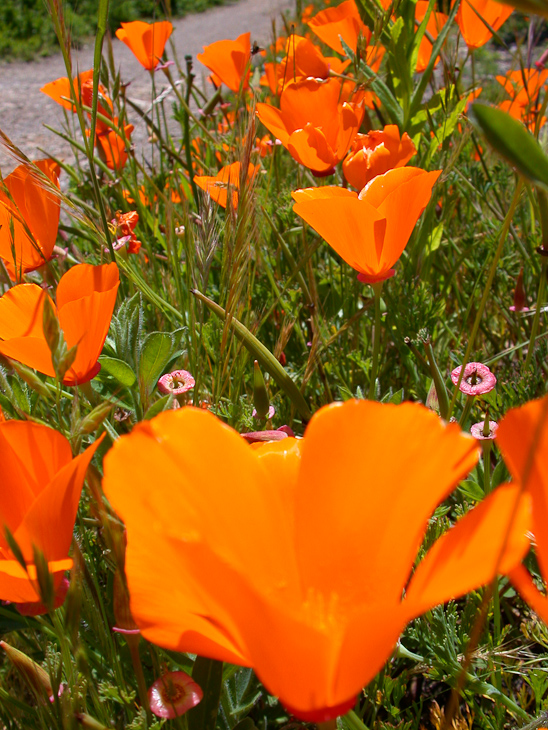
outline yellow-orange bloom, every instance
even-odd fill
[[[286,41],[286,57],[278,63],[264,63],[265,75],[261,80],[261,84],[269,86],[272,93],[281,93],[284,87],[288,82],[302,80],[309,78],[321,79],[326,80],[332,71],[341,75],[351,60],[342,61],[335,57],[324,57],[319,48],[308,39],[297,35],[291,35]]]
[[[292,193],[296,203],[293,207],[295,213],[301,217],[324,238],[335,251],[351,266],[359,272],[358,278],[363,282],[372,283],[391,277],[396,271],[392,268],[403,252],[419,217],[430,199],[432,189],[441,171],[426,172],[415,167],[402,167],[377,176],[358,194],[347,189],[331,186],[299,190]]]
[[[156,68],[162,57],[166,43],[174,29],[170,21],[160,21],[150,24],[143,21],[133,21],[126,23],[121,23],[121,28],[116,31],[116,37],[129,47],[141,65],[147,70],[151,71]]]
[[[308,24],[312,31],[328,46],[342,55],[346,55],[340,39],[341,37],[347,45],[356,53],[360,34],[368,42],[373,34],[361,19],[358,9],[354,0],[347,0],[335,7],[328,8],[316,14],[312,19],[308,20]],[[382,0],[381,5],[386,9],[390,4],[391,0]]]
[[[327,720],[351,708],[360,689],[373,678],[389,657],[407,621],[434,606],[493,579],[498,556],[505,545],[501,570],[512,568],[527,550],[528,510],[523,506],[507,543],[501,525],[507,524],[516,491],[512,488],[499,489],[436,544],[409,580],[431,513],[477,461],[477,445],[454,424],[445,425],[431,412],[416,403],[397,406],[366,401],[350,401],[324,407],[313,417],[302,440],[289,438],[250,449],[244,439],[206,410],[188,408],[167,412],[134,428],[132,433],[117,440],[105,459],[104,492],[127,527],[126,571],[133,617],[146,639],[172,650],[190,652],[253,667],[264,685],[293,713],[306,720]]]
[[[250,71],[251,48],[250,37],[250,31],[241,35],[235,40],[222,40],[204,47],[204,51],[196,56],[199,61],[212,71],[212,80],[216,86],[224,84],[235,93],[239,91],[241,85],[244,90],[248,87],[248,82]]]
[[[60,279],[56,294],[57,315],[68,349],[77,346],[76,358],[66,373],[63,382],[67,385],[81,384],[93,378],[100,370],[98,360],[109,329],[119,283],[119,276],[116,264],[97,266],[82,264],[73,267]],[[55,376],[51,354],[43,330],[43,314],[45,298],[49,296],[43,289],[35,284],[20,284],[9,289],[0,299],[0,352],[4,355],[27,365],[49,376]]]
[[[365,134],[357,134],[348,155],[343,162],[343,172],[346,180],[355,188],[360,190],[372,179],[376,176],[384,173],[391,169],[404,166],[417,151],[407,132],[401,137],[397,125],[386,125],[383,130],[375,130]]]
[[[11,420],[0,423],[0,460],[2,467],[0,514],[0,599],[19,603],[40,603],[40,596],[36,580],[37,574],[34,564],[33,546],[43,553],[54,576],[54,585],[57,589],[64,573],[73,563],[68,557],[80,494],[87,468],[99,443],[100,439],[73,460],[69,441],[60,433],[46,426],[26,421]],[[11,551],[5,535],[5,526],[9,529],[20,549],[27,565],[28,573],[23,569]]]
[[[60,212],[60,200],[52,190],[47,190],[40,176],[40,171],[59,189],[59,165],[52,160],[46,159],[33,162],[38,170],[33,169],[32,165],[19,165],[3,182],[9,192],[9,196],[0,189],[0,254],[12,279],[20,278],[21,274],[35,269],[47,262],[51,257],[57,236]]]
[[[75,112],[76,110],[71,100],[72,98],[69,79],[66,77],[62,77],[43,86],[40,90],[66,109]],[[77,102],[81,97],[81,90],[84,83],[93,80],[93,69],[89,70],[81,73],[73,79],[73,86]],[[102,85],[99,85],[99,92],[106,97],[106,91]]]
[[[127,162],[128,156],[128,147],[134,127],[132,124],[124,125],[123,132],[118,126],[120,121],[116,116],[113,120],[115,128],[109,127],[103,123],[101,130],[97,132],[96,137],[100,157],[110,170],[121,170]]]
[[[419,48],[416,67],[416,72],[421,73],[427,68],[433,48],[432,43],[425,34],[422,39]],[[432,11],[427,22],[426,30],[434,42],[443,26],[448,21],[448,16],[442,13]],[[420,24],[424,19],[429,8],[429,4],[428,0],[417,0],[415,8],[415,21]],[[439,58],[437,58],[435,65],[439,63]]]
[[[211,199],[218,203],[221,207],[226,208],[228,199],[228,189],[230,188],[232,192],[232,208],[238,207],[238,191],[240,186],[241,168],[240,162],[236,162],[228,166],[223,167],[215,176],[195,176],[194,181],[200,188],[204,190],[210,195]],[[247,183],[251,180],[256,173],[257,167],[249,163],[247,175]]]
[[[548,522],[548,413],[548,396],[509,411],[499,424],[496,440],[515,483],[521,486],[532,499],[532,529],[536,545],[535,550],[538,563],[545,586],[548,585],[548,532],[546,526]],[[544,622],[548,624],[548,596],[540,592],[527,569],[523,566],[519,566],[510,574],[510,578],[523,597]]]
[[[515,118],[521,121],[533,132],[537,125],[537,118],[540,112],[541,104],[541,97],[548,78],[548,69],[539,70],[528,68],[522,70],[510,71],[504,76],[500,75],[495,78],[504,88],[511,98],[500,103],[499,107]],[[541,117],[539,124],[539,128],[546,123],[546,117]]]
[[[316,173],[323,174],[330,174],[334,168],[345,156],[360,126],[364,112],[363,103],[347,102],[340,102],[341,84],[336,78],[321,82],[314,79],[308,79],[300,82],[290,82],[285,88],[280,100],[280,109],[266,104],[257,104],[257,115],[266,128],[278,138],[296,160]]]
[[[461,33],[467,45],[471,49],[479,48],[490,40],[492,33],[482,19],[495,31],[498,31],[513,11],[513,7],[490,0],[462,0],[457,12],[457,22]]]

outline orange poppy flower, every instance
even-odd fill
[[[60,212],[60,200],[52,191],[45,188],[37,171],[30,165],[20,165],[3,180],[11,198],[0,189],[0,257],[4,260],[10,276],[14,280],[23,273],[34,270],[49,260],[52,254],[57,236]],[[51,159],[44,159],[32,163],[59,189],[59,165]]]
[[[528,69],[510,71],[504,76],[500,75],[495,78],[504,88],[511,98],[500,103],[499,107],[515,118],[523,122],[531,131],[535,130],[537,118],[540,111],[541,95],[548,80],[548,70]],[[546,123],[546,116],[540,120],[540,127]]]
[[[316,173],[322,175],[331,174],[335,166],[343,159],[359,128],[364,114],[362,102],[340,102],[341,84],[336,78],[321,82],[314,79],[308,79],[300,82],[290,82],[285,88],[280,100],[280,109],[261,103],[257,104],[257,115],[266,128],[278,138],[296,160]]]
[[[119,438],[105,458],[104,487],[107,497],[127,527],[126,571],[133,617],[146,639],[172,650],[193,653],[252,667],[270,693],[278,697],[292,714],[309,721],[324,721],[349,710],[362,687],[372,679],[388,659],[406,622],[430,608],[492,579],[505,540],[500,526],[507,524],[516,489],[501,488],[437,542],[408,583],[431,513],[477,461],[477,445],[454,424],[445,425],[430,411],[419,404],[390,405],[361,400],[329,405],[314,415],[302,440],[288,438],[251,449],[241,436],[208,412],[190,407],[168,412],[136,426],[131,434]],[[515,566],[527,550],[528,512],[523,506],[504,552],[503,571]]]
[[[404,166],[417,151],[407,132],[401,137],[397,125],[386,125],[383,130],[370,131],[368,134],[357,134],[348,155],[343,162],[343,171],[345,178],[354,188],[360,190],[376,175],[383,174],[391,169]]]
[[[250,72],[251,48],[250,31],[241,35],[235,40],[221,40],[204,47],[203,53],[197,54],[197,59],[205,66],[212,71],[211,79],[216,86],[224,84],[231,90],[236,93],[242,88],[247,89]]]
[[[98,359],[108,332],[119,284],[119,276],[116,264],[97,266],[82,264],[73,267],[60,279],[56,294],[58,319],[68,348],[77,347],[77,354],[63,381],[64,385],[75,385],[83,383],[94,377],[100,370]],[[35,284],[20,284],[9,289],[0,299],[0,353],[26,365],[54,378],[55,373],[49,348],[43,332],[43,311],[46,292]]]
[[[432,42],[425,35],[422,39],[420,45],[417,59],[416,72],[421,73],[427,68],[433,48]],[[442,13],[431,11],[426,27],[426,32],[435,40],[443,26],[448,21],[448,16]],[[417,0],[415,8],[415,21],[419,24],[424,20],[429,6],[428,0]],[[438,57],[435,66],[440,61]]]
[[[340,38],[356,53],[360,34],[368,42],[373,34],[361,19],[358,9],[354,0],[346,0],[338,6],[323,10],[308,21],[308,27],[328,46],[342,55],[346,55],[343,47]],[[381,4],[385,8],[390,5],[390,0],[383,0]]]
[[[141,65],[148,71],[154,70],[160,61],[167,41],[173,30],[173,24],[168,21],[159,21],[151,24],[143,21],[133,21],[126,23],[121,23],[121,28],[116,31],[116,37],[129,47]]]
[[[110,170],[121,170],[126,164],[128,157],[128,148],[134,128],[133,124],[128,124],[124,126],[123,135],[120,128],[111,128],[104,124],[102,131],[98,131],[96,135],[96,140],[98,144],[99,155]],[[114,125],[118,127],[119,121],[116,116],[113,120]]]
[[[268,85],[273,94],[281,93],[285,85],[290,81],[303,80],[307,78],[324,79],[329,78],[330,70],[341,75],[351,60],[342,61],[335,57],[324,57],[319,48],[308,39],[302,36],[293,35],[286,41],[286,55],[284,59],[276,64],[264,63],[265,75],[261,80],[261,85]]]
[[[59,589],[64,572],[71,567],[72,561],[68,556],[82,486],[88,466],[101,440],[98,440],[73,460],[69,441],[60,433],[46,426],[28,421],[11,420],[0,423],[0,460],[2,464],[2,479],[0,509],[0,598],[17,603],[39,603],[41,599],[37,583],[37,573],[34,563],[33,546],[42,552],[54,577],[54,587]],[[27,564],[27,573],[22,567],[13,554],[5,537],[5,527],[9,528]]]
[[[548,397],[530,402],[521,407],[510,410],[499,424],[496,440],[513,479],[518,484],[522,484],[526,492],[532,499],[532,529],[536,544],[535,550],[538,563],[545,585],[548,585],[548,532],[546,528],[548,517],[548,461],[546,457],[548,450]],[[520,566],[510,573],[510,578],[523,597],[544,622],[548,624],[548,596],[539,591],[525,566]]]
[[[58,79],[43,86],[40,90],[66,109],[75,112],[76,110],[73,103],[70,101],[72,97],[71,92],[69,79],[65,77]],[[77,101],[80,99],[82,86],[86,82],[92,81],[93,77],[93,69],[81,73],[73,79],[73,83]],[[101,84],[99,88],[100,93],[106,96],[106,91]]]
[[[205,190],[214,201],[218,203],[221,207],[226,208],[228,197],[228,189],[232,189],[232,207],[235,209],[238,205],[238,191],[240,184],[241,170],[241,166],[240,162],[236,162],[228,166],[223,167],[215,176],[195,176],[194,181],[201,189]],[[248,165],[247,181],[249,182],[257,172],[258,166]]]
[[[493,35],[481,18],[485,19],[487,23],[495,32],[499,29],[513,12],[514,8],[491,0],[462,0],[457,12],[457,22],[461,33],[469,49],[476,49],[486,44]]]
[[[358,194],[347,189],[331,186],[299,190],[291,193],[296,202],[293,208],[294,212],[306,221],[351,266],[359,272],[358,278],[365,283],[374,283],[393,276],[396,271],[392,268],[403,252],[419,217],[430,199],[432,188],[442,171],[426,172],[413,166],[394,169],[376,177]]]

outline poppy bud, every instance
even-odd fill
[[[94,432],[101,425],[112,409],[114,405],[107,401],[94,408],[90,413],[81,420],[77,429],[80,434],[89,434]]]
[[[523,284],[523,266],[518,275],[514,292],[514,302],[513,306],[510,306],[510,310],[516,312],[527,311],[526,300],[527,302],[526,293]]]
[[[0,646],[3,648],[11,662],[24,678],[31,689],[39,696],[43,696],[45,691],[50,699],[53,695],[53,691],[49,675],[42,667],[24,653],[8,644],[4,641],[0,641]]]

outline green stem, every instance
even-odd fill
[[[536,336],[538,331],[540,320],[540,316],[545,296],[546,284],[546,279],[548,264],[548,259],[543,255],[542,260],[540,276],[535,313],[533,321],[527,354],[524,365],[524,369],[526,372],[531,363],[535,345]]]
[[[480,303],[469,339],[462,365],[460,378],[454,389],[453,395],[449,406],[448,419],[450,418],[456,403],[459,391],[459,386],[470,358],[474,345],[486,304],[491,291],[493,281],[500,258],[501,257],[504,245],[519,199],[523,186],[523,179],[519,177],[509,209],[504,220],[500,231],[498,245],[494,256]]]
[[[152,721],[152,716],[148,696],[147,685],[143,670],[139,649],[139,645],[140,637],[135,635],[126,635],[126,639],[130,652],[138,687],[138,693],[142,706],[145,710],[147,719],[147,727]]]
[[[440,416],[444,419],[447,419],[449,406],[447,391],[436,361],[434,355],[432,345],[430,341],[425,341],[424,345],[426,352],[429,366],[437,396],[439,407]]]
[[[492,444],[492,439],[482,441],[483,462],[484,474],[484,494],[487,495],[490,493],[491,489],[491,456],[490,456]]]
[[[463,429],[468,418],[473,404],[475,399],[475,395],[468,395],[459,422],[459,424]]]
[[[363,722],[357,715],[354,710],[350,710],[344,717],[345,723],[350,730],[368,730],[367,726]]]
[[[372,283],[375,301],[375,315],[373,339],[373,346],[372,361],[368,399],[373,401],[375,398],[376,384],[378,365],[380,345],[381,313],[381,297],[383,282]]]

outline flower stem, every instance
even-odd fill
[[[543,255],[542,260],[540,278],[537,297],[536,307],[531,332],[527,354],[524,366],[525,371],[529,368],[532,358],[535,346],[535,343],[540,321],[540,315],[544,300],[546,285],[546,279],[548,264],[548,259]]]
[[[504,245],[519,199],[523,186],[523,179],[519,178],[507,213],[501,227],[497,249],[496,249],[480,303],[477,312],[464,357],[461,368],[461,374],[459,380],[454,389],[453,395],[449,407],[448,418],[450,418],[456,403],[459,391],[460,384],[471,355],[484,311],[491,290],[492,284],[503,249]]]
[[[378,365],[380,342],[381,316],[381,297],[383,282],[372,283],[375,301],[375,316],[373,336],[373,344],[372,363],[370,377],[370,382],[368,396],[369,401],[375,399],[376,384]]]
[[[350,710],[344,717],[345,723],[347,727],[351,730],[368,730],[367,727],[354,711],[355,710]]]

